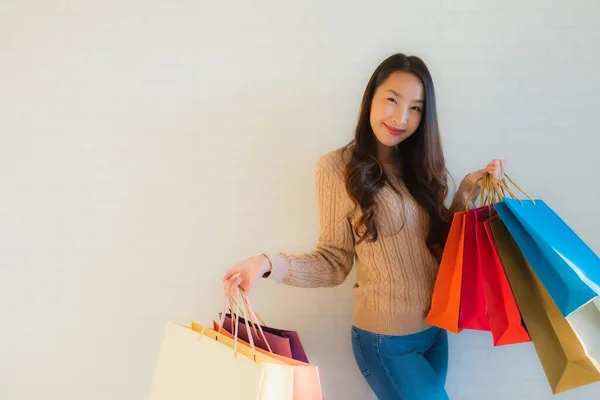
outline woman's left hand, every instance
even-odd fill
[[[499,181],[500,180],[504,179],[504,171],[506,163],[506,161],[504,160],[498,159],[494,159],[487,165],[485,169],[486,173],[496,177]]]
[[[500,180],[504,179],[504,172],[506,164],[506,161],[502,159],[494,159],[483,169],[476,171],[468,175],[468,180],[475,184],[476,183],[487,174],[489,174]]]

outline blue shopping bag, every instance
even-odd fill
[[[505,198],[503,202],[494,205],[498,215],[509,231],[525,257],[563,315],[568,316],[593,300],[598,296],[598,283],[600,283],[600,261],[590,248],[586,246],[580,238],[541,200],[530,201]]]

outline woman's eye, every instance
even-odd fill
[[[396,104],[397,103],[395,99],[391,98],[387,98],[387,100]]]
[[[421,107],[417,106],[413,106],[415,107],[412,107],[412,109],[418,112],[421,112]]]

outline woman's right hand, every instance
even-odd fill
[[[271,270],[271,264],[268,258],[264,255],[260,255],[254,257],[248,258],[237,264],[226,272],[223,278],[224,290],[225,294],[230,295],[234,295],[236,290],[238,287],[249,294],[254,286],[257,279],[258,279]]]

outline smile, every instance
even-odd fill
[[[384,123],[385,124],[383,124],[390,134],[394,136],[398,136],[403,134],[406,133],[406,129],[400,129],[391,127]]]

